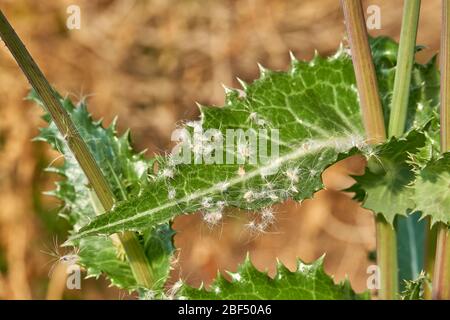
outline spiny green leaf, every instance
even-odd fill
[[[375,149],[374,154],[369,160],[369,164],[364,175],[355,177],[356,183],[349,190],[356,192],[355,199],[362,201],[364,207],[384,216],[389,223],[395,223],[398,245],[399,283],[402,288],[407,280],[412,280],[416,278],[423,267],[426,225],[425,221],[419,221],[418,214],[406,216],[416,209],[414,198],[414,190],[410,187],[416,176],[417,158],[422,157],[424,161],[429,161],[430,154],[426,152],[431,145],[424,133],[413,130],[408,134],[400,139],[394,138],[383,145]]]
[[[67,98],[59,97],[63,107],[67,110],[109,182],[117,199],[125,200],[132,195],[137,193],[148,184],[147,173],[153,164],[153,160],[146,160],[141,153],[135,153],[131,145],[129,131],[119,137],[117,133],[115,121],[108,127],[104,128],[101,121],[94,121],[88,111],[85,101],[81,101],[77,107]],[[87,179],[66,144],[64,138],[46,113],[43,118],[49,123],[48,127],[41,129],[39,136],[35,140],[47,142],[64,156],[64,163],[57,167],[51,166],[46,170],[56,173],[64,178],[56,183],[57,189],[47,193],[61,199],[64,204],[60,214],[70,222],[76,232],[99,214],[104,212],[94,192],[89,188]],[[102,274],[106,274],[112,284],[121,288],[133,289],[137,287],[129,265],[124,259],[119,242],[115,243],[111,238],[103,237],[88,237],[73,244],[79,248],[79,263],[86,268],[88,277],[98,277]],[[143,232],[141,242],[151,263],[156,279],[161,279],[154,289],[161,289],[168,275],[170,259],[173,250],[172,241],[173,233],[168,225],[148,228]],[[41,100],[33,90],[29,95],[30,99],[41,105]]]
[[[408,186],[415,180],[414,166],[410,162],[410,154],[418,152],[420,148],[425,147],[425,136],[421,132],[415,131],[411,131],[407,136],[400,138],[393,138],[384,144],[376,147],[368,160],[368,164],[364,175],[360,176],[354,176],[357,183],[347,190],[352,191],[356,193],[355,198],[363,203],[364,207],[384,216],[387,221],[392,224],[396,215],[406,216],[409,211],[414,210],[415,206],[411,200],[413,197],[413,190]]]
[[[217,277],[208,290],[202,287],[198,289],[190,287],[184,284],[180,288],[176,288],[178,298],[196,299],[227,300],[233,299],[246,300],[275,300],[279,299],[294,300],[353,300],[368,299],[368,293],[356,294],[352,289],[348,281],[339,284],[335,284],[332,278],[325,273],[323,267],[323,258],[321,258],[311,264],[306,264],[300,261],[297,264],[296,270],[292,272],[280,263],[278,263],[277,272],[273,279],[263,272],[258,271],[252,264],[248,257],[245,262],[241,265],[236,273],[228,272],[232,280],[228,280],[219,273]]]
[[[416,173],[422,168],[423,168],[433,159],[439,158],[441,154],[440,151],[440,130],[439,115],[436,109],[435,114],[432,119],[428,123],[422,132],[426,138],[426,142],[424,147],[419,149],[419,151],[411,155],[411,161],[414,165]]]
[[[110,214],[98,217],[73,239],[93,234],[107,234],[124,230],[139,230],[147,226],[166,222],[178,215],[198,211],[204,212],[205,220],[215,223],[222,217],[222,207],[231,206],[256,211],[289,198],[299,201],[311,197],[313,193],[322,188],[321,174],[323,170],[343,157],[356,153],[370,153],[370,147],[365,144],[352,61],[342,47],[332,58],[315,57],[310,63],[293,59],[291,69],[287,72],[274,72],[262,68],[260,78],[250,85],[243,83],[243,90],[227,89],[226,104],[222,108],[201,107],[201,120],[197,122],[188,122],[187,127],[201,130],[218,129],[221,137],[225,136],[227,129],[279,129],[279,157],[256,165],[217,165],[175,164],[170,157],[161,159],[159,172],[143,194],[114,208]],[[386,100],[392,88],[392,48],[397,46],[393,41],[383,38],[374,40],[375,57],[382,96]],[[431,117],[433,103],[428,100],[429,92],[421,86],[410,101],[418,105],[414,97],[421,99],[423,111],[414,121],[418,127]],[[233,157],[238,158],[240,150],[236,148],[230,152]],[[427,73],[431,67],[423,67],[417,74]],[[195,140],[191,159],[197,156]],[[275,174],[264,174],[270,169],[277,169]],[[267,224],[251,225],[263,228]]]
[[[96,236],[92,236],[79,240],[79,246],[80,250],[78,263],[86,268],[88,276],[97,278],[102,275],[106,275],[113,285],[128,290],[138,289],[138,287],[131,270],[127,262],[119,256],[125,254],[122,250],[119,240],[115,238]],[[150,264],[156,282],[151,290],[156,294],[162,291],[171,269],[171,258],[174,248],[172,239],[174,235],[174,231],[166,223],[150,230],[147,230],[143,233],[141,241]]]
[[[201,122],[187,124],[204,130],[219,128],[222,133],[227,129],[249,129],[270,128],[279,129],[280,157],[274,161],[261,165],[170,165],[170,159],[161,164],[160,173],[144,195],[118,206],[110,215],[98,219],[81,232],[88,233],[107,233],[125,229],[138,229],[150,224],[156,224],[169,220],[178,214],[208,209],[208,203],[213,210],[220,211],[222,206],[226,205],[249,209],[259,209],[291,197],[297,200],[304,200],[322,187],[320,173],[328,166],[338,159],[340,152],[346,152],[354,146],[362,144],[362,129],[351,61],[344,52],[340,51],[333,58],[325,59],[317,57],[310,63],[293,60],[290,72],[274,72],[262,69],[261,78],[251,85],[243,84],[245,92],[234,90],[228,90],[226,105],[222,108],[213,108],[201,107]],[[280,165],[275,175],[264,176],[264,172],[274,168],[274,165]]]
[[[289,198],[303,200],[322,188],[321,172],[349,152],[356,152],[357,147],[363,149],[365,145],[352,64],[349,56],[342,49],[335,56],[326,59],[317,56],[310,62],[293,60],[291,69],[287,72],[274,72],[262,68],[260,78],[250,85],[244,84],[244,91],[228,88],[225,106],[221,108],[200,107],[202,121],[186,123],[188,128],[200,130],[217,129],[222,137],[226,136],[226,129],[279,129],[279,137],[268,136],[269,142],[279,144],[279,157],[263,163],[238,165],[234,164],[176,164],[168,157],[159,163],[159,172],[143,194],[119,205],[108,214],[97,218],[87,227],[82,229],[76,237],[94,234],[106,234],[124,230],[138,230],[150,225],[166,222],[180,214],[198,211],[203,211],[207,221],[213,215],[220,218],[223,206],[232,206],[250,210],[257,210]],[[236,159],[241,156],[239,147],[228,152]],[[194,142],[191,159],[195,158],[196,146]],[[267,173],[275,170],[274,174]]]
[[[446,224],[450,224],[450,153],[445,153],[440,158],[431,160],[419,173],[417,178],[413,186],[414,192],[414,197],[416,200],[417,210],[421,210],[423,217],[430,216],[432,226],[437,222],[442,222]]]
[[[92,236],[80,240],[78,245],[80,249],[78,263],[86,268],[87,278],[98,278],[102,275],[106,275],[111,282],[111,284],[120,288],[130,289],[137,286],[131,270],[127,262],[118,258],[118,248],[109,237]]]
[[[176,232],[171,228],[170,224],[163,224],[149,230],[145,230],[142,235],[143,246],[146,254],[149,259],[150,266],[152,270],[154,278],[157,279],[153,288],[151,289],[154,291],[162,291],[171,270],[171,262],[172,255],[175,250],[173,243],[173,238]]]

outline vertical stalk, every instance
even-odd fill
[[[442,153],[450,151],[450,61],[450,0],[442,0],[442,11],[441,50],[440,62],[441,80],[441,110],[440,114],[441,128],[441,149]],[[432,294],[433,299],[450,300],[450,233],[449,226],[444,224],[438,224],[438,230],[435,263]]]
[[[441,77],[441,108],[440,112],[441,132],[441,151],[444,153],[450,151],[450,0],[442,0],[442,7],[443,12],[442,23],[440,67]]]
[[[0,35],[3,40],[32,86],[36,91],[43,101],[46,108],[61,133],[65,138],[68,145],[88,179],[98,198],[105,210],[110,210],[114,204],[115,199],[111,189],[107,181],[96,162],[88,147],[80,135],[68,112],[64,109],[47,80],[6,18],[0,9]],[[153,282],[150,265],[134,233],[126,232],[119,235],[132,270],[138,284],[145,287],[150,288]]]
[[[369,143],[379,143],[386,140],[386,134],[381,104],[375,70],[370,49],[362,5],[361,1],[357,0],[341,0],[341,4],[344,12],[347,31],[350,43],[356,79],[360,100],[364,125]],[[382,217],[376,217],[377,243],[377,262],[380,269],[380,286],[379,297],[382,299],[396,299],[398,288],[398,278],[396,238],[395,231]]]
[[[396,71],[394,85],[390,119],[389,126],[389,136],[400,136],[404,133],[407,115],[407,110],[409,98],[409,93],[415,53],[416,40],[420,10],[420,0],[404,0],[404,7],[401,32]]]
[[[450,300],[450,232],[447,225],[441,223],[438,226],[437,244],[436,249],[436,254],[432,287],[432,298],[438,300]]]
[[[383,300],[393,300],[397,299],[398,287],[398,269],[397,246],[397,237],[394,228],[385,220],[383,216],[380,215],[376,217],[376,234],[377,256],[377,262],[380,274],[380,281],[379,298]]]
[[[350,43],[353,62],[361,106],[364,125],[369,142],[374,143],[385,142],[386,136],[382,107],[379,95],[375,70],[370,49],[362,5],[361,0],[341,0],[342,5],[345,17],[345,21]]]
[[[400,40],[394,84],[389,125],[388,132],[390,137],[403,135],[406,127],[407,115],[412,71],[415,55],[416,41],[419,21],[421,0],[403,0],[404,4]]]
[[[428,216],[426,230],[427,230],[425,242],[425,264],[424,266],[426,274],[432,279],[434,274],[435,261],[437,238],[437,226],[431,226],[431,220]],[[431,282],[427,282],[424,289],[424,297],[426,301],[432,299],[432,289]]]

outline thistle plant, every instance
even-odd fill
[[[417,217],[429,220],[429,227],[439,223],[439,228],[432,296],[441,299],[450,298],[449,255],[448,245],[450,158],[448,151],[449,124],[447,88],[448,84],[448,28],[443,29],[442,75],[440,79],[435,57],[425,64],[415,63],[416,41],[420,1],[405,1],[400,45],[386,37],[368,38],[360,1],[342,0],[350,46],[343,45],[330,57],[315,56],[311,61],[300,61],[291,53],[291,65],[288,71],[272,71],[260,66],[260,77],[252,83],[241,82],[241,89],[226,88],[226,100],[222,107],[199,105],[200,117],[197,121],[185,121],[178,129],[178,146],[170,153],[149,159],[132,149],[130,133],[118,136],[115,120],[108,128],[90,116],[85,99],[76,104],[54,91],[4,16],[0,13],[0,35],[34,88],[28,98],[43,107],[48,127],[42,128],[37,140],[46,142],[65,156],[64,165],[49,169],[62,177],[51,194],[65,202],[61,213],[74,227],[65,245],[78,247],[78,262],[91,277],[106,276],[114,286],[139,293],[142,298],[216,299],[370,299],[370,292],[354,293],[348,281],[338,284],[323,270],[323,258],[309,264],[299,261],[294,272],[279,264],[273,278],[255,268],[248,257],[236,272],[225,277],[220,274],[210,287],[193,288],[180,280],[167,290],[166,285],[174,253],[172,222],[179,215],[201,212],[205,224],[212,227],[222,222],[228,206],[260,213],[246,225],[253,232],[263,232],[277,221],[272,206],[289,199],[302,203],[324,187],[321,175],[326,168],[352,155],[362,155],[368,160],[364,175],[355,177],[355,184],[349,189],[362,206],[373,211],[377,230],[377,262],[380,272],[380,289],[376,297],[383,299],[421,299],[431,278],[420,259],[425,247],[424,225]],[[448,26],[448,2],[444,1],[444,26]],[[416,232],[405,235],[405,222]],[[407,240],[409,250],[397,250]],[[251,141],[259,142],[257,151],[251,148]],[[440,106],[439,100],[440,80],[442,89]]]

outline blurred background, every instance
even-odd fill
[[[300,59],[311,59],[315,49],[323,56],[332,55],[345,35],[339,0],[60,0],[2,0],[0,6],[52,84],[63,94],[70,94],[74,101],[87,96],[91,112],[107,124],[118,114],[120,130],[131,128],[135,146],[138,150],[147,149],[148,156],[171,150],[170,133],[182,119],[195,119],[198,115],[195,103],[222,105],[224,97],[222,84],[237,88],[236,76],[249,82],[258,77],[257,61],[270,69],[286,70],[289,66],[289,49]],[[257,236],[247,233],[244,226],[247,220],[244,214],[233,214],[214,230],[203,224],[200,215],[183,216],[175,220],[177,257],[169,284],[181,278],[192,285],[209,284],[219,270],[235,271],[248,251],[256,267],[273,274],[277,258],[292,269],[297,258],[309,262],[326,253],[325,270],[338,281],[348,277],[355,291],[365,290],[370,254],[376,245],[372,214],[351,200],[351,195],[337,191],[352,185],[352,180],[348,175],[362,172],[365,163],[359,158],[350,158],[327,170],[323,177],[327,188],[301,204],[289,201],[276,207],[277,224],[265,233]],[[83,280],[81,290],[66,290],[64,272],[46,252],[65,240],[69,226],[58,216],[59,202],[41,193],[52,189],[56,177],[43,171],[58,156],[45,144],[30,141],[43,125],[41,109],[24,100],[30,86],[2,43],[0,47],[0,299],[128,299],[128,293],[109,287],[106,280]],[[426,61],[439,49],[440,0],[422,1],[418,43],[428,47],[417,58],[422,62]],[[373,35],[388,35],[398,40],[401,25],[402,1],[372,1],[364,1],[365,7],[375,4],[381,8],[381,29],[369,31]],[[68,30],[66,26],[68,5],[78,5],[81,9],[81,30]]]

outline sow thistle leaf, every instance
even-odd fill
[[[103,127],[101,121],[94,121],[88,111],[84,100],[76,107],[69,99],[60,97],[63,107],[67,110],[109,182],[117,199],[125,200],[130,196],[139,192],[148,183],[147,172],[152,165],[154,161],[144,159],[143,154],[134,152],[131,146],[129,131],[121,136],[117,136],[115,121],[107,128]],[[64,156],[64,163],[60,166],[47,169],[60,175],[64,178],[57,182],[57,189],[47,193],[63,200],[64,206],[59,214],[70,222],[75,232],[104,211],[95,194],[89,187],[87,179],[72,154],[56,126],[47,114],[43,117],[49,124],[47,128],[42,128],[35,140],[47,142],[56,150]],[[102,274],[107,275],[113,285],[121,288],[132,289],[137,287],[131,269],[121,253],[122,249],[119,242],[107,237],[92,236],[73,243],[79,250],[79,257],[78,262],[86,268],[88,277],[98,277]],[[172,241],[173,233],[167,223],[156,227],[148,228],[143,232],[141,242],[151,263],[156,279],[161,279],[156,289],[161,289],[168,274],[170,259],[173,250]],[[37,94],[33,91],[28,95],[30,99],[42,106],[42,102]]]
[[[187,129],[198,130],[218,129],[224,138],[228,129],[278,129],[280,134],[275,139],[267,134],[268,144],[279,144],[279,156],[265,163],[251,164],[175,164],[170,157],[160,160],[158,172],[151,183],[141,195],[120,204],[106,215],[99,216],[72,239],[94,234],[108,234],[124,230],[139,230],[148,226],[166,222],[183,213],[203,211],[208,220],[211,215],[220,217],[222,208],[228,206],[251,210],[258,210],[289,198],[299,201],[309,197],[323,187],[320,175],[323,170],[343,156],[365,147],[360,113],[351,59],[342,49],[333,57],[325,59],[317,56],[310,62],[293,60],[291,69],[287,72],[277,72],[261,69],[261,77],[250,85],[243,84],[243,91],[232,89],[227,90],[226,104],[222,108],[200,107],[201,121],[187,123]],[[238,146],[231,153],[236,160],[240,155]],[[196,146],[194,141],[192,154],[194,159]]]
[[[166,281],[168,279],[171,268],[172,257],[175,250],[173,239],[175,233],[170,224],[163,224],[156,227],[151,227],[150,229],[143,232],[142,239],[144,250],[149,260],[149,263],[153,273],[153,277],[157,280],[152,290],[157,294],[161,294]]]
[[[311,264],[306,264],[300,261],[298,261],[296,270],[292,272],[280,263],[277,265],[277,273],[273,279],[263,272],[258,271],[252,264],[248,256],[246,261],[241,265],[236,273],[229,272],[231,282],[219,274],[208,290],[202,287],[198,289],[183,284],[177,294],[178,298],[192,299],[197,300],[273,300],[281,299],[288,300],[360,300],[369,298],[368,293],[356,294],[352,289],[349,282],[347,280],[339,284],[335,284],[332,278],[325,273],[323,267],[323,258],[321,258]]]
[[[86,268],[87,278],[98,278],[102,275],[107,275],[112,285],[122,288],[130,289],[131,288],[136,287],[136,282],[129,266],[127,262],[119,258],[117,247],[113,244],[112,239],[106,237],[92,236],[80,240],[78,244],[80,250],[78,263]]]
[[[433,225],[438,222],[449,224],[450,222],[450,153],[445,153],[440,158],[432,160],[418,173],[418,176],[413,186],[414,192],[414,198],[416,199],[417,209],[422,212],[423,217],[428,216],[430,217],[432,226]]]
[[[275,139],[269,136],[269,142],[279,144],[279,156],[269,161],[255,165],[221,164],[176,164],[170,156],[159,159],[159,171],[154,177],[154,181],[139,196],[117,205],[109,214],[100,216],[83,228],[73,239],[95,234],[108,234],[125,230],[136,230],[166,222],[181,214],[202,211],[207,221],[216,224],[222,216],[222,208],[227,205],[250,210],[258,210],[290,198],[301,202],[323,187],[321,176],[323,170],[346,156],[357,153],[371,154],[370,147],[366,145],[352,63],[349,54],[342,48],[331,58],[316,57],[310,62],[293,60],[289,72],[272,72],[261,67],[261,77],[251,85],[242,82],[243,90],[227,89],[226,104],[220,108],[200,106],[200,121],[187,123],[186,128],[192,131],[199,130],[218,129],[221,137],[226,136],[226,129],[279,129],[279,136]],[[374,58],[377,69],[381,93],[384,103],[388,100],[392,90],[397,44],[385,37],[373,41]],[[415,65],[415,85],[410,103],[416,105],[422,112],[409,115],[412,124],[422,126],[432,115],[434,91],[421,81],[433,75],[434,62],[424,66]],[[238,147],[230,153],[236,158],[242,156]],[[197,146],[194,141],[192,154],[195,159]],[[266,173],[275,170],[275,175]],[[255,225],[259,229],[266,225]]]
[[[425,286],[429,286],[431,285],[430,281],[426,275],[422,272],[418,277],[417,279],[408,281],[405,281],[404,289],[401,294],[401,299],[404,300],[424,300],[424,292]]]
[[[113,238],[97,236],[91,236],[80,240],[78,245],[80,249],[78,262],[86,268],[88,278],[98,278],[102,275],[107,275],[112,285],[125,289],[138,289],[138,287],[129,265],[125,260],[120,258],[120,244],[117,239]],[[164,285],[169,275],[171,264],[171,257],[174,250],[172,239],[174,235],[174,231],[166,223],[150,230],[144,231],[141,241],[155,279],[157,279],[152,291],[154,295],[161,294]]]
[[[392,224],[396,215],[401,215],[406,216],[407,212],[412,210],[416,207],[412,201],[414,191],[408,186],[414,181],[415,177],[414,167],[410,160],[410,154],[415,153],[425,146],[426,139],[423,133],[416,131],[411,131],[407,136],[398,139],[394,137],[384,144],[375,147],[373,154],[368,160],[368,164],[364,175],[360,176],[353,176],[357,183],[347,190],[352,191],[356,193],[355,198],[363,203],[364,207],[373,211],[377,214],[382,214],[388,222]]]

